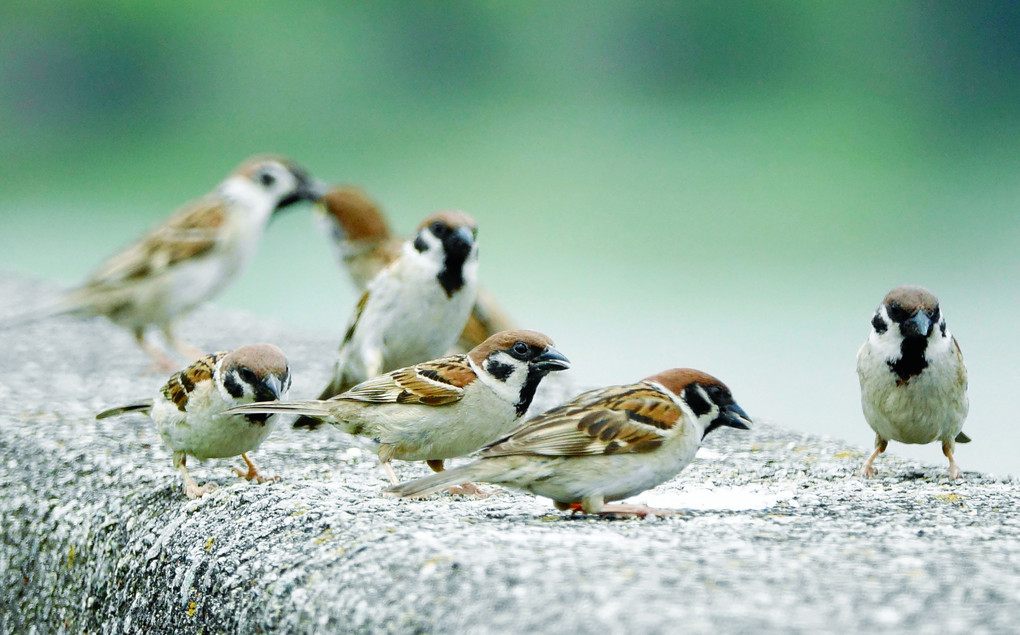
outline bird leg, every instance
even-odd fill
[[[189,473],[185,464],[186,456],[182,453],[174,453],[174,464],[181,473],[185,483],[185,494],[190,499],[195,499],[205,495],[216,488],[216,484],[211,482],[201,486],[199,486]]]
[[[398,485],[399,481],[391,464],[388,460],[381,463],[392,485]]]
[[[447,491],[452,495],[470,496],[484,498],[491,496],[491,492],[485,490],[473,483],[469,482],[450,487]],[[440,472],[444,471],[444,460],[427,460],[426,463],[434,472]]]
[[[181,365],[167,355],[154,344],[148,341],[145,337],[144,329],[136,329],[134,332],[135,339],[140,348],[151,358],[153,363],[152,370],[159,373],[173,372],[179,369]]]
[[[953,454],[955,447],[955,442],[952,440],[942,441],[942,449],[944,454],[948,459],[950,464],[949,467],[949,475],[953,480],[960,479],[962,475],[960,469],[955,461]]]
[[[255,465],[244,452],[240,456],[245,462],[248,468],[247,472],[237,468],[233,468],[234,474],[249,481],[254,480],[258,483],[262,483],[279,480],[279,476],[269,477],[263,476],[259,474]]]
[[[889,442],[876,435],[876,445],[874,451],[864,463],[860,471],[860,476],[867,478],[874,477],[876,473],[872,465],[877,456],[885,451]]]

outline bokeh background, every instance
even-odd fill
[[[935,291],[966,356],[971,376],[971,415],[965,428],[975,441],[957,452],[963,468],[1020,474],[1020,346],[1016,326],[1020,303],[1020,14],[1017,2],[514,2],[134,2],[95,0],[90,3],[13,1],[0,5],[0,268],[68,286],[80,281],[100,260],[187,201],[205,193],[248,155],[266,152],[289,154],[325,180],[362,185],[385,206],[396,228],[407,233],[430,211],[461,207],[480,219],[483,279],[523,326],[548,332],[573,361],[579,381],[592,384],[632,381],[668,366],[696,366],[724,378],[748,412],[790,427],[871,445],[872,435],[860,412],[854,355],[868,333],[870,314],[891,286],[920,283]],[[246,310],[336,342],[355,299],[308,207],[294,209],[273,222],[256,263],[216,304]],[[944,465],[938,446],[893,446],[889,450]]]

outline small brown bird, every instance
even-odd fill
[[[287,360],[279,348],[270,344],[254,344],[205,356],[172,376],[152,400],[111,409],[98,414],[96,418],[101,419],[129,412],[139,412],[151,416],[164,443],[173,453],[173,464],[183,475],[187,498],[199,497],[212,490],[213,484],[198,486],[186,469],[186,456],[190,455],[200,460],[241,456],[247,467],[246,471],[234,469],[237,475],[260,483],[270,479],[261,476],[247,454],[255,450],[272,431],[277,417],[263,414],[234,415],[224,412],[229,408],[242,404],[286,398],[291,381]]]
[[[221,291],[242,272],[255,253],[271,214],[302,200],[318,200],[324,188],[301,167],[288,159],[267,156],[249,159],[206,196],[183,208],[139,240],[103,262],[83,286],[65,292],[56,306],[11,320],[8,326],[32,319],[67,313],[104,316],[132,333],[140,346],[161,370],[171,371],[180,365],[145,338],[149,327],[157,327],[181,355],[192,361],[202,356],[204,352],[176,338],[172,329],[179,318]]]
[[[959,345],[948,329],[937,298],[928,290],[919,286],[899,286],[888,293],[872,318],[870,335],[857,355],[857,368],[861,389],[863,411],[868,424],[876,432],[875,449],[861,468],[861,476],[874,477],[873,461],[886,449],[889,439],[914,445],[941,441],[943,452],[949,461],[949,473],[952,479],[960,478],[961,472],[954,458],[955,443],[965,443],[971,440],[961,431],[969,409],[967,394],[967,374]]]
[[[386,266],[399,257],[403,240],[393,235],[379,206],[361,189],[354,187],[337,187],[328,192],[323,198],[319,207],[341,264],[348,273],[354,286],[359,292],[364,291],[374,276]],[[513,323],[491,295],[483,288],[479,288],[472,312],[459,338],[458,345],[462,350],[470,350],[495,333],[515,328]]]
[[[421,497],[462,481],[479,481],[503,485],[553,499],[558,510],[578,509],[586,513],[643,516],[675,513],[638,505],[606,504],[610,501],[628,498],[668,480],[684,469],[693,459],[705,434],[723,425],[746,430],[751,420],[734,401],[728,388],[718,380],[702,372],[690,369],[669,369],[637,383],[591,390],[522,424],[516,431],[480,450],[478,461],[386,490],[401,497]]]
[[[286,413],[310,416],[332,424],[349,434],[366,437],[378,443],[378,456],[392,483],[399,482],[390,464],[390,460],[425,461],[435,471],[443,470],[443,460],[469,454],[511,430],[528,408],[541,381],[548,373],[569,368],[569,361],[554,348],[549,337],[532,331],[517,330],[498,333],[464,355],[454,355],[404,368],[373,378],[330,400],[253,404],[230,409],[227,414],[247,414]]]

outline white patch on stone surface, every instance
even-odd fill
[[[771,508],[780,502],[789,500],[793,496],[792,492],[778,489],[774,490],[763,488],[707,487],[687,486],[683,491],[657,491],[645,492],[626,501],[627,503],[642,504],[655,508],[672,509],[740,511]]]

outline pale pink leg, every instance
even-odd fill
[[[262,483],[279,480],[278,476],[268,477],[260,475],[255,465],[244,452],[241,456],[248,468],[247,472],[237,468],[233,468],[234,474],[250,481],[254,480],[258,483]]]
[[[865,462],[861,468],[860,475],[865,478],[870,478],[875,476],[875,471],[872,464],[877,457],[887,449],[888,442],[880,437],[876,437],[876,446],[874,451]]]
[[[954,459],[953,452],[955,448],[955,442],[951,440],[947,441],[943,441],[942,445],[943,453],[949,460],[949,474],[952,479],[956,480],[962,477],[961,471]]]

